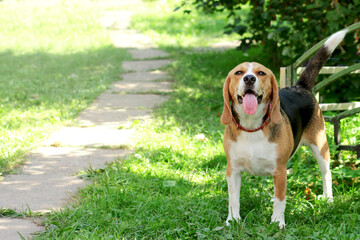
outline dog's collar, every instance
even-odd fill
[[[241,129],[242,131],[249,132],[255,132],[261,130],[270,122],[271,118],[271,113],[272,103],[270,103],[269,106],[268,114],[266,115],[268,115],[264,122],[262,123],[260,127],[253,129],[247,129],[240,125],[240,123],[235,119],[234,114],[233,112],[232,116],[233,120],[237,128],[237,129]],[[233,111],[233,108],[232,109]]]

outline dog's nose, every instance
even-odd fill
[[[253,75],[245,75],[243,79],[246,84],[250,85],[255,83],[256,79],[257,78]]]

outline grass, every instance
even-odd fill
[[[246,173],[242,174],[241,203],[241,213],[242,221],[238,224],[234,223],[229,227],[224,227],[227,214],[226,158],[222,146],[223,127],[220,123],[219,118],[222,108],[222,87],[228,71],[238,63],[244,61],[258,61],[270,67],[272,66],[270,55],[263,53],[261,48],[251,49],[244,53],[233,50],[222,52],[192,52],[183,48],[188,46],[177,45],[172,47],[166,38],[157,42],[163,47],[170,50],[176,61],[167,69],[174,79],[174,92],[169,93],[169,101],[154,110],[154,119],[143,126],[137,124],[137,145],[135,153],[126,159],[119,159],[100,171],[89,171],[87,176],[92,179],[92,184],[81,190],[78,201],[68,208],[51,214],[45,222],[46,232],[40,235],[40,239],[306,239],[359,239],[360,231],[360,185],[358,175],[358,162],[351,158],[347,161],[355,164],[353,170],[349,164],[333,172],[335,203],[329,204],[316,198],[322,193],[320,172],[315,160],[307,149],[300,149],[289,164],[294,171],[288,179],[287,205],[285,214],[287,226],[285,230],[278,230],[277,224],[270,224],[272,205],[273,186],[271,177],[253,177]],[[154,13],[136,17],[134,25],[149,23],[148,29],[152,29],[152,19],[168,24],[164,27],[174,32],[181,31],[179,24],[166,20],[173,17],[172,13]],[[327,125],[332,158],[337,155],[331,137],[331,126]],[[343,122],[345,128],[359,127],[359,120]]]
[[[12,2],[5,1],[0,3],[0,116],[1,120],[0,129],[0,174],[8,172],[22,162],[24,155],[32,148],[36,146],[54,130],[72,119],[94,99],[100,93],[106,89],[110,82],[120,79],[121,68],[118,63],[130,57],[125,50],[113,47],[105,31],[99,24],[100,13],[99,8],[96,4],[85,1],[52,1],[46,4],[39,4],[27,2]]]
[[[228,35],[223,34],[223,28],[228,24],[226,14],[220,14],[216,13],[212,15],[205,14],[194,9],[193,8],[191,14],[184,14],[183,11],[191,8],[190,6],[174,11],[181,3],[181,1],[175,1],[167,0],[160,3],[155,1],[147,4],[150,11],[143,11],[142,14],[135,15],[132,19],[131,24],[132,27],[150,36],[157,45],[168,50],[181,48],[198,47],[206,47],[221,41],[228,41],[237,40],[236,34]],[[241,13],[249,11],[246,7],[241,12]],[[156,11],[156,15],[152,13]]]

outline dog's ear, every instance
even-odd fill
[[[276,123],[281,121],[282,119],[282,117],[280,111],[280,102],[278,92],[278,86],[274,75],[272,73],[271,77],[272,93],[272,103],[271,116],[271,120]]]
[[[229,125],[232,121],[232,112],[230,106],[230,102],[229,95],[230,95],[229,91],[230,79],[230,75],[227,76],[223,89],[223,97],[224,101],[223,112],[221,116],[221,123],[225,125]]]

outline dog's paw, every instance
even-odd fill
[[[278,215],[273,214],[271,217],[271,223],[278,222],[279,229],[284,229],[285,227],[285,219],[283,214],[276,214]]]
[[[231,225],[230,221],[237,221],[235,222],[239,223],[241,219],[240,217],[228,217],[226,221],[226,226],[230,226]]]
[[[329,203],[333,203],[333,197],[332,196],[318,195],[318,200],[325,200]]]

